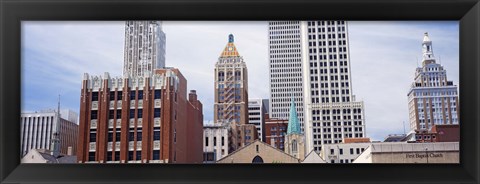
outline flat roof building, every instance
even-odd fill
[[[187,81],[178,69],[174,68],[156,69],[153,74],[140,77],[121,77],[111,78],[107,72],[103,76],[90,76],[86,73],[82,82],[80,105],[80,129],[77,156],[80,163],[94,162],[101,163],[202,163],[203,159],[202,139],[203,135],[203,113],[202,104],[198,99],[194,90],[190,91],[187,99]]]

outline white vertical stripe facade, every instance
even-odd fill
[[[273,21],[269,23],[269,61],[270,83],[270,92],[269,115],[271,118],[278,119],[288,119],[292,94],[295,99],[295,103],[302,130],[303,130],[304,114],[303,82],[302,73],[301,44],[300,21]]]
[[[20,148],[21,156],[27,154],[29,150],[34,149],[50,149],[50,143],[53,132],[54,134],[53,128],[56,123],[56,115],[54,111],[50,112],[42,112],[22,113],[20,121],[21,125],[20,126],[21,134],[19,138],[21,139],[21,144]],[[73,123],[62,119],[60,127],[65,127],[59,130],[61,135],[66,135],[63,138],[62,143],[69,143],[68,146],[76,147],[76,144],[73,144],[72,141],[76,142],[76,138],[78,134],[78,124]],[[67,148],[60,148],[63,150],[67,150]],[[66,151],[62,151],[62,153],[66,154]]]

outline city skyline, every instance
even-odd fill
[[[448,77],[458,85],[458,22],[349,22],[350,52],[354,93],[358,99],[365,102],[366,129],[367,137],[371,137],[375,140],[382,140],[388,134],[403,133],[403,120],[408,133],[408,118],[407,93],[417,65],[416,57],[421,63],[421,39],[424,32],[428,32],[435,43],[435,53],[448,72]],[[114,76],[121,76],[123,62],[124,22],[24,22],[22,28],[22,111],[32,111],[55,107],[57,94],[62,94],[62,106],[78,112],[79,106],[80,80],[84,72],[100,75],[108,71]],[[197,89],[198,98],[204,103],[204,113],[206,122],[213,120],[213,69],[228,34],[234,34],[239,52],[245,59],[249,72],[249,98],[269,98],[268,79],[268,22],[173,22],[165,21],[164,28],[166,35],[166,66],[178,67],[188,80],[189,89]],[[370,90],[374,87],[387,86],[392,83],[396,84],[381,90]],[[57,76],[48,76],[55,72]],[[91,65],[100,66],[94,69]],[[51,85],[43,86],[45,82]]]

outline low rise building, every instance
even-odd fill
[[[225,156],[228,155],[229,135],[229,128],[226,126],[219,124],[213,124],[209,125],[204,125],[203,132],[203,140],[204,163],[213,163],[218,160],[219,160]]]
[[[77,157],[73,155],[72,154],[72,147],[68,147],[68,153],[66,154],[61,154],[57,155],[52,153],[54,152],[44,149],[32,149],[21,159],[21,163],[76,163],[77,161]]]
[[[326,162],[331,163],[351,163],[366,149],[372,144],[369,140],[369,138],[362,138],[358,139],[356,138],[350,139],[345,137],[342,141],[346,143],[328,144],[324,145],[324,149],[321,150],[320,155]]]
[[[459,163],[459,142],[447,142],[425,143],[417,143],[395,142],[390,143],[373,143],[352,163]]]
[[[260,141],[261,140],[257,140],[252,143],[237,150],[223,158],[216,163],[299,163],[298,159],[278,149],[273,147],[270,145]]]

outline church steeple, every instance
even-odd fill
[[[60,154],[60,137],[59,133],[60,121],[60,96],[59,94],[58,101],[58,102],[56,114],[56,125],[55,123],[53,135],[51,141],[51,148],[50,146],[51,155],[55,157],[57,159]]]
[[[240,56],[234,44],[234,38],[233,34],[229,34],[228,41],[228,42],[225,48],[221,54],[220,56],[221,58],[232,57],[236,57]]]
[[[433,52],[432,42],[429,37],[428,32],[425,32],[424,34],[424,38],[422,44],[423,55],[423,59],[422,63],[423,65],[431,63],[435,63],[435,58]]]
[[[287,131],[287,135],[290,134],[301,134],[301,130],[299,121],[296,110],[295,102],[293,96],[291,98],[291,104],[290,109],[288,126]]]

